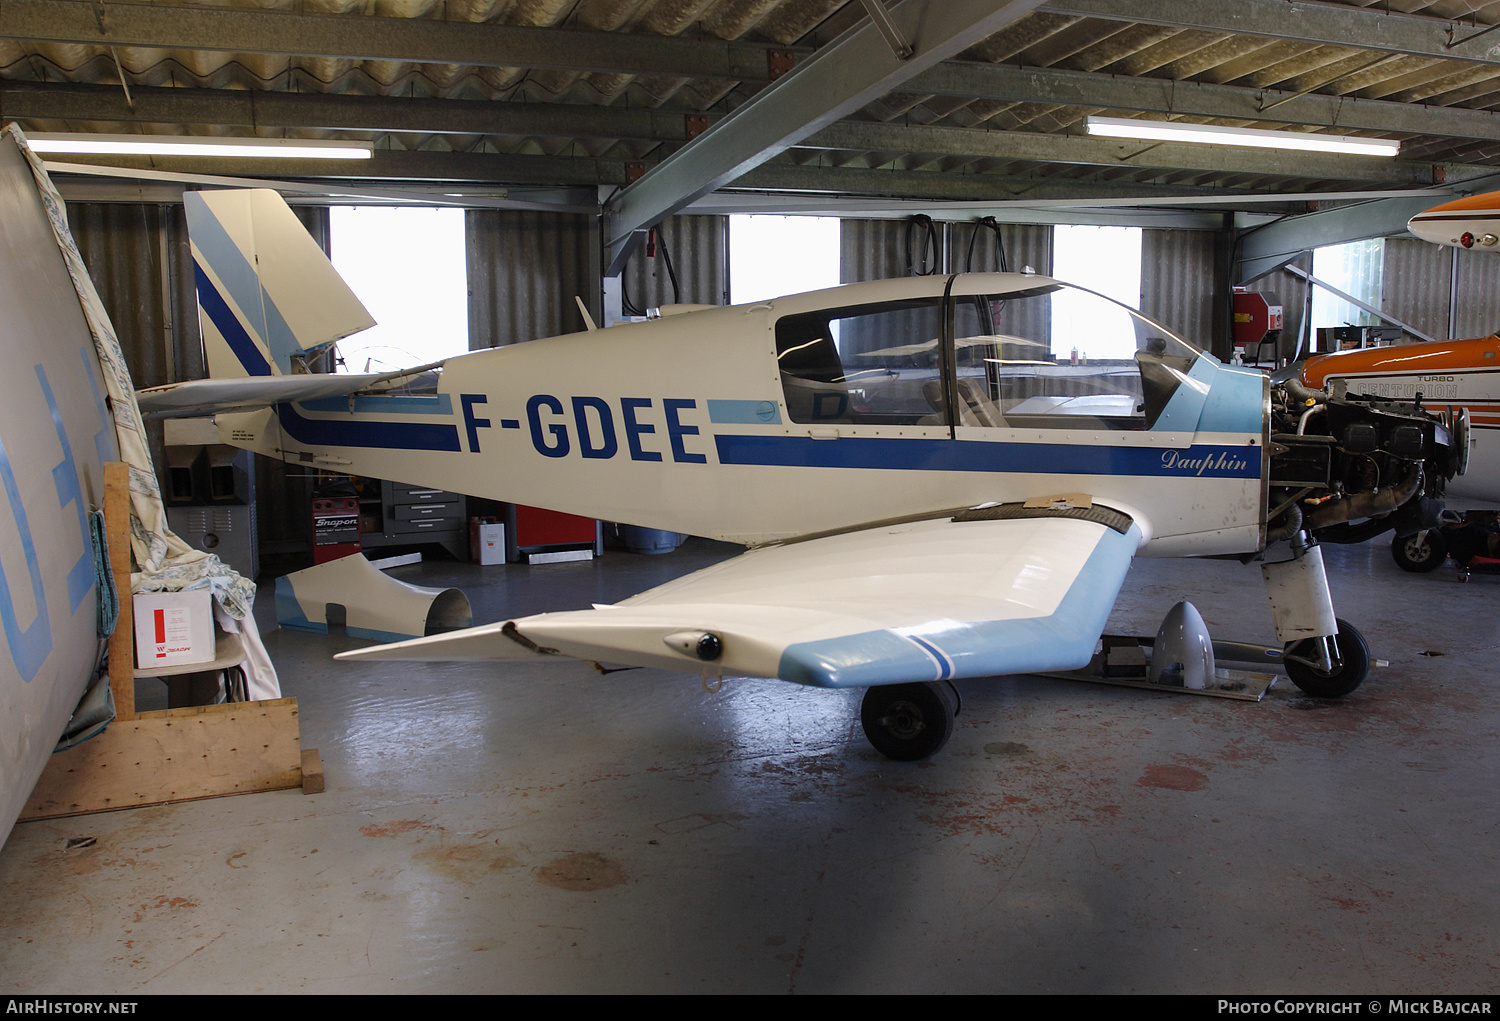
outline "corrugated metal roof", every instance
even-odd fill
[[[210,0],[143,3],[96,0],[8,0],[0,9],[0,117],[31,130],[369,138],[381,153],[365,173],[390,178],[619,185],[674,151],[866,16],[863,5],[832,0]],[[1213,3],[1054,0],[861,110],[810,135],[738,182],[746,187],[939,197],[1219,195],[1406,189],[1500,173],[1500,59],[1488,51],[1500,41],[1500,1],[1342,0],[1291,5],[1273,0],[1217,0]],[[1108,142],[1081,137],[1089,114],[1398,138],[1404,153],[1394,161]],[[531,30],[522,38],[485,35],[501,29]]]

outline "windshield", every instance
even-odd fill
[[[1083,288],[1056,284],[1020,293],[955,297],[954,325],[957,384],[961,420],[971,411],[980,424],[1082,428],[1150,428],[1200,353],[1191,344],[1127,306]]]

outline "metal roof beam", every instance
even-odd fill
[[[1433,164],[1372,157],[1350,156],[1237,147],[1121,141],[1077,135],[844,121],[819,130],[804,141],[808,148],[883,153],[911,153],[1093,165],[1120,168],[1178,169],[1214,173],[1241,173],[1379,183],[1389,186],[1406,184],[1424,187],[1433,184]],[[1488,168],[1447,168],[1449,175],[1460,176],[1491,172]]]
[[[1285,218],[1241,234],[1233,276],[1236,284],[1248,283],[1283,266],[1315,248],[1380,237],[1396,236],[1405,233],[1408,219],[1435,204],[1431,197],[1385,199]],[[1500,185],[1500,175],[1469,181],[1465,187],[1477,190]]]
[[[750,43],[413,18],[307,14],[289,11],[82,0],[3,0],[0,4],[0,38],[68,43],[350,59],[680,76],[689,78],[764,82],[772,79],[769,54],[775,51],[806,57],[808,49]]]
[[[325,182],[337,188],[341,182],[365,195],[370,187],[392,188],[419,181],[452,183],[460,193],[465,185],[477,186],[545,184],[575,187],[622,186],[626,179],[625,161],[609,159],[421,151],[415,152],[379,150],[368,161],[328,161],[314,168],[305,160],[257,160],[252,170],[260,178]],[[776,160],[750,171],[735,182],[735,188],[831,196],[910,197],[928,201],[979,202],[1013,205],[1018,198],[1030,203],[1098,198],[1102,196],[1160,198],[1162,189],[1140,184],[1061,181],[1017,177],[1012,174],[982,174],[807,166]],[[160,164],[144,157],[56,156],[48,163],[60,175],[65,164],[95,165],[131,170],[155,180]],[[183,158],[171,161],[174,175],[226,175],[223,159]],[[1176,188],[1173,194],[1214,197],[1231,206],[1237,194],[1224,189]]]
[[[367,161],[256,160],[252,171],[259,177],[314,180],[389,181],[393,182],[446,181],[479,184],[534,184],[568,186],[624,185],[627,178],[626,160],[609,158],[380,149]],[[1052,196],[1135,194],[1143,197],[1163,194],[1160,186],[1130,182],[1055,181],[1017,177],[1009,173],[968,173],[798,165],[780,160],[769,162],[735,179],[734,186],[738,188],[874,195],[901,195],[928,199],[1037,201]],[[54,162],[91,164],[147,170],[161,168],[162,162],[145,157],[54,156]],[[224,174],[227,168],[222,157],[173,157],[170,167],[183,173]],[[1172,194],[1218,195],[1227,207],[1235,204],[1238,193],[1230,189],[1173,189]],[[1449,186],[1454,193],[1473,192],[1484,180]],[[1044,157],[1056,162],[1057,152]]]
[[[1054,207],[979,200],[959,201],[867,196],[743,192],[736,190],[707,195],[684,209],[685,214],[731,215],[737,213],[759,213],[777,215],[808,215],[869,219],[900,219],[922,212],[940,220],[962,224],[988,215],[1003,223],[1119,225],[1168,229],[1223,230],[1225,218],[1223,213],[1132,207],[1122,198],[1118,207],[1074,207],[1061,198]]]
[[[985,38],[1039,6],[1039,0],[906,0],[888,12],[903,37],[912,44],[912,55],[904,60],[891,50],[875,23],[866,19],[818,51],[813,58],[760,93],[621,192],[609,204],[606,241],[614,247],[605,273],[616,276],[630,253],[634,235],[706,194],[722,187],[813,132],[861,108],[874,99],[900,87],[913,76]]]
[[[1479,139],[1500,139],[1500,112],[1312,94],[1293,98],[1293,92],[1051,69],[1020,68],[1003,65],[948,61],[914,78],[905,88],[910,92],[998,101],[1126,110],[1252,121],[1269,121],[1401,134],[1446,135]]]
[[[1447,19],[1385,11],[1384,7],[1358,7],[1340,3],[1276,0],[1153,0],[1148,5],[1137,0],[1051,0],[1041,8],[1049,13],[1233,34],[1250,35],[1381,52],[1407,54],[1485,64],[1500,64],[1500,36],[1492,34],[1464,42],[1475,30]]]
[[[133,87],[130,103],[117,86],[0,81],[0,119],[116,121],[120,123],[235,126],[265,129],[289,128],[505,136],[530,136],[687,141],[689,116],[699,118],[699,129],[720,119],[720,115],[658,109],[299,93],[241,90]],[[1262,119],[1261,108],[1276,103],[1275,121],[1400,134],[1439,135],[1500,141],[1500,113],[1313,94],[1280,103],[1292,93],[1187,82],[947,61],[915,77],[904,87],[907,91],[999,101],[1156,112],[1251,121]]]
[[[1138,184],[1019,179],[1009,174],[973,174],[804,166],[778,161],[763,165],[738,179],[736,189],[758,189],[761,195],[719,193],[692,207],[692,212],[756,211],[855,216],[895,216],[923,210],[953,220],[989,214],[1008,222],[1120,223],[1189,229],[1218,229],[1222,213],[1148,208],[1166,201],[1159,188]],[[333,202],[387,198],[408,184],[390,182],[432,181],[439,200],[449,204],[579,211],[577,193],[510,192],[508,197],[494,193],[493,182],[554,184],[561,180],[583,188],[624,184],[625,164],[617,160],[464,153],[379,151],[373,160],[311,168],[306,161],[257,161],[256,173]],[[62,169],[74,162],[123,168],[116,180],[192,180],[224,184],[244,178],[225,178],[222,161],[199,159],[174,161],[174,173],[157,172],[145,158],[57,157],[48,165],[71,195],[85,201],[174,201],[155,196],[159,183],[136,189],[120,183],[104,189],[67,183],[81,180]],[[1213,201],[1233,208],[1247,197],[1223,188],[1173,189],[1175,200],[1194,205]],[[1315,244],[1335,243],[1316,230],[1293,240],[1283,262]],[[451,182],[475,182],[484,186],[473,201],[462,197],[464,185]],[[1436,201],[1431,193],[1405,200],[1419,211]],[[1269,239],[1247,234],[1247,251]],[[1393,221],[1389,234],[1405,227],[1405,213]],[[1135,200],[1141,207],[1105,209],[1104,204],[1125,205]],[[1367,212],[1360,212],[1355,222],[1374,223]],[[1351,207],[1363,211],[1379,208],[1380,202]],[[1261,206],[1267,196],[1251,194],[1249,200]],[[1282,223],[1325,221],[1300,217]],[[1278,200],[1310,198],[1299,194]],[[417,195],[417,204],[433,197]]]
[[[258,159],[249,161],[212,157],[171,157],[171,171],[188,174],[245,176],[247,170],[257,178],[330,181],[451,182],[482,185],[534,184],[567,187],[607,184],[623,185],[626,174],[625,162],[619,159],[379,149],[367,160]],[[160,159],[140,156],[57,155],[49,157],[49,166],[75,163],[141,170],[160,170],[164,164]]]
[[[129,100],[117,86],[0,82],[0,120],[68,120],[141,124],[229,126],[253,130],[299,128],[351,131],[524,137],[611,138],[684,142],[690,137],[688,119],[696,116],[703,124],[718,118],[678,111],[571,104],[545,104],[218,89],[132,87]]]
[[[1236,285],[1246,284],[1280,268],[1318,247],[1398,234],[1404,230],[1410,217],[1434,204],[1430,198],[1388,199],[1312,213],[1276,221],[1242,235],[1232,275]]]

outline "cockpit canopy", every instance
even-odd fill
[[[793,422],[1085,429],[1150,429],[1201,352],[1192,344],[1126,306],[1089,290],[1037,277],[955,277],[948,294],[889,299],[788,314],[775,321],[776,348],[789,415]],[[1015,281],[1016,289],[958,294],[968,285]]]

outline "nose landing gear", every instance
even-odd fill
[[[1283,657],[1284,666],[1291,680],[1306,694],[1321,698],[1336,698],[1349,694],[1365,679],[1370,663],[1369,648],[1361,633],[1345,620],[1337,619],[1337,635],[1327,639],[1313,638],[1287,643]],[[1318,645],[1326,641],[1329,647],[1326,662]]]

